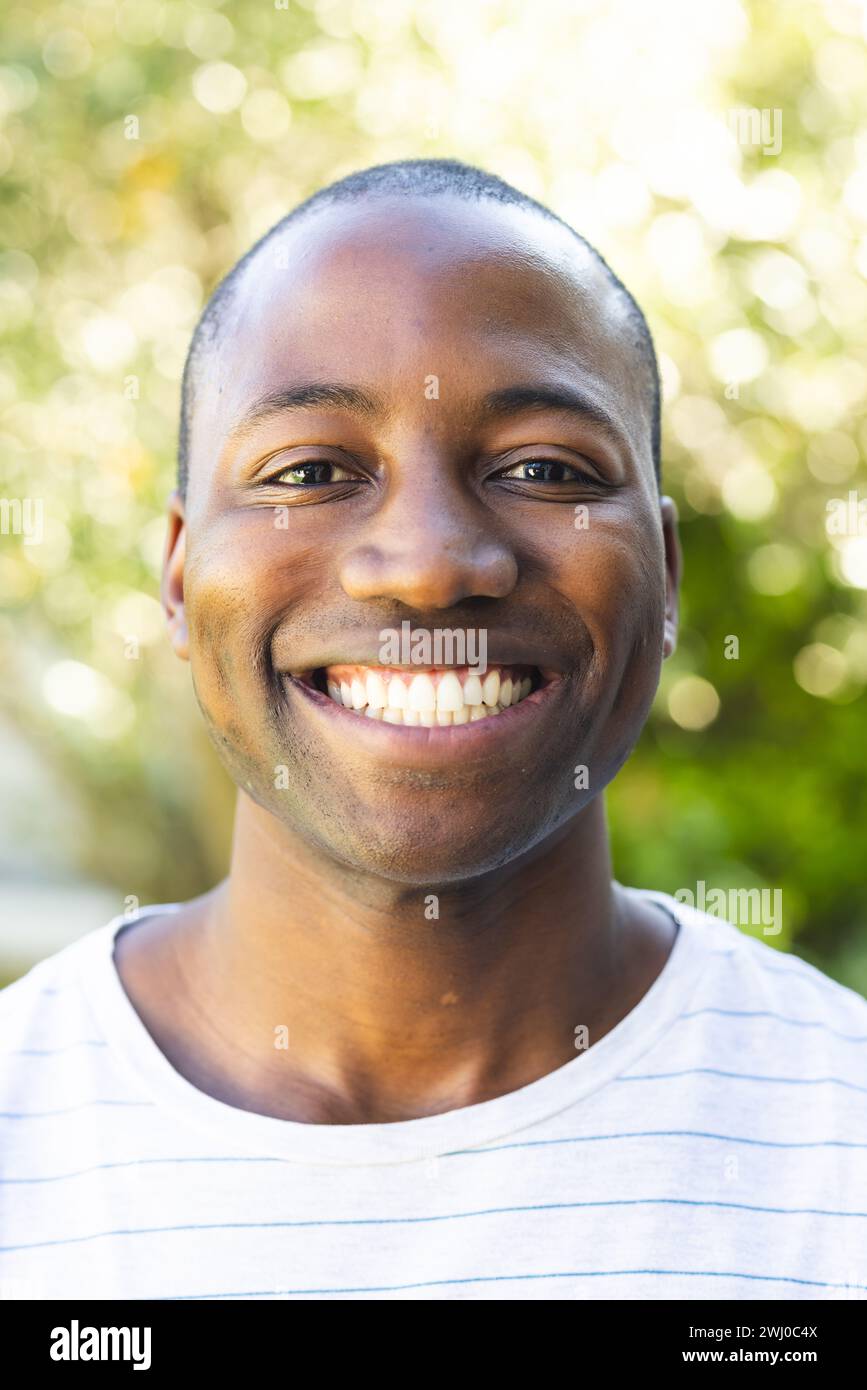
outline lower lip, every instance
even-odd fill
[[[344,734],[353,746],[360,746],[375,756],[408,766],[436,768],[452,761],[462,761],[479,753],[486,754],[510,747],[518,750],[555,704],[565,685],[563,677],[552,680],[500,713],[460,725],[426,727],[398,725],[372,719],[348,710],[317,689],[285,673],[282,678],[286,689],[303,697],[314,712],[328,721],[334,732]]]

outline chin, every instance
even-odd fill
[[[457,808],[454,799],[435,809],[418,810],[425,803],[422,793],[412,813],[402,814],[398,806],[371,816],[322,815],[322,801],[316,818],[289,819],[283,806],[280,820],[331,860],[360,873],[425,890],[469,880],[498,869],[532,849],[551,832],[580,809],[577,800],[566,809],[543,808],[538,800],[526,796],[520,817],[503,813],[498,821],[490,816],[490,807],[475,814]]]

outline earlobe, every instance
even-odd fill
[[[663,637],[663,659],[667,659],[675,651],[677,640],[679,605],[679,594],[682,570],[682,555],[678,531],[678,519],[676,505],[673,499],[664,495],[660,500],[660,504],[665,554],[665,576],[666,590],[665,617]]]
[[[184,575],[186,530],[184,500],[176,490],[171,494],[168,504],[168,527],[163,562],[161,598],[167,621],[170,640],[176,655],[183,660],[189,660],[188,634],[184,598]]]

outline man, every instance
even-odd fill
[[[187,662],[210,735],[239,792],[230,874],[215,890],[188,904],[150,906],[86,935],[5,991],[1,1273],[20,1297],[539,1299],[847,1298],[866,1293],[867,1002],[803,962],[669,897],[612,882],[602,794],[635,745],[675,638],[680,559],[673,502],[659,495],[659,388],[652,342],[641,312],[598,254],[553,214],[494,177],[451,160],[417,160],[362,171],[316,194],[252,249],[213,296],[196,332],[185,373],[179,490],[171,499],[163,594],[173,648]]]

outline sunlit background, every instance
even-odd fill
[[[187,670],[170,653],[156,596],[165,499],[173,480],[181,369],[192,328],[208,291],[251,242],[312,190],[358,167],[409,156],[453,156],[484,166],[550,206],[595,243],[647,310],[664,370],[664,477],[680,508],[686,565],[683,630],[640,747],[608,796],[618,879],[656,889],[753,887],[782,890],[782,933],[770,939],[867,993],[865,722],[867,567],[867,10],[854,0],[752,6],[732,0],[495,0],[79,1],[69,4],[6,4],[0,73],[0,521],[0,766],[2,770],[0,976],[6,978],[132,904],[185,899],[224,874],[233,793],[203,733]]]

